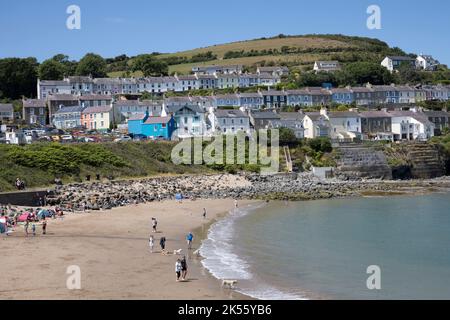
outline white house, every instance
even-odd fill
[[[37,95],[38,99],[42,100],[46,100],[49,95],[62,94],[72,94],[73,90],[73,86],[68,79],[58,81],[48,80],[42,80],[38,79],[37,84]]]
[[[311,139],[319,137],[330,137],[331,127],[329,119],[327,115],[326,109],[323,109],[319,112],[311,112],[305,113],[304,120],[303,118],[304,136],[306,138]]]
[[[420,112],[408,111],[393,111],[388,113],[392,118],[392,132],[394,136],[394,141],[405,140],[428,140],[434,136],[435,129],[435,125],[430,121],[426,115]]]
[[[208,132],[207,115],[205,109],[197,105],[191,104],[186,105],[170,106],[163,106],[163,110],[161,114],[162,117],[166,117],[172,113],[174,119],[177,124],[178,129],[175,135],[179,138],[187,138],[206,135]]]
[[[331,128],[331,132],[330,134],[332,139],[344,140],[357,138],[361,136],[362,129],[361,128],[361,116],[357,112],[349,111],[344,112],[330,112],[326,114],[330,122]]]
[[[416,59],[410,57],[404,56],[387,56],[381,63],[382,66],[388,69],[391,73],[398,69],[403,63],[407,63],[408,64],[415,69],[416,65]]]
[[[324,72],[332,72],[341,70],[341,66],[339,61],[316,61],[314,65],[313,69],[316,73],[319,72],[323,71]]]
[[[271,75],[277,77],[288,76],[289,74],[289,68],[284,66],[276,66],[272,67],[258,67],[257,70],[257,74],[259,75],[266,74]]]
[[[232,134],[236,134],[240,131],[249,134],[251,129],[250,128],[250,120],[249,116],[240,110],[232,109],[234,110],[224,109],[215,109],[217,110],[210,109],[209,119],[211,123],[213,133]]]
[[[196,66],[192,68],[192,72],[199,75],[205,75],[224,74],[238,74],[242,73],[243,67],[242,65],[225,65],[221,66],[215,65],[207,65],[203,66]]]
[[[416,60],[416,64],[418,68],[428,71],[435,71],[440,64],[439,62],[430,55],[426,55],[420,54],[422,55],[417,56]]]

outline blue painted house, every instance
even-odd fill
[[[355,100],[354,98],[354,94],[352,90],[348,88],[333,88],[332,90],[331,88],[332,98],[332,102],[340,104],[352,104]]]
[[[150,117],[148,113],[139,115],[128,120],[128,130],[129,134],[139,134],[154,138],[162,138],[168,140],[172,139],[172,135],[176,129],[176,124],[174,119],[172,115],[163,117]]]

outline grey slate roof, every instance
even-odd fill
[[[218,109],[214,111],[215,116],[218,118],[248,118],[248,117],[245,113],[240,110],[235,109],[231,110],[225,109]]]
[[[29,108],[46,107],[46,101],[41,99],[29,99],[23,101],[23,107],[25,108]]]
[[[81,106],[73,106],[71,107],[64,107],[56,111],[55,114],[72,113],[80,113],[82,112],[84,108]]]
[[[251,113],[252,118],[257,119],[281,119],[280,115],[277,114],[273,112],[267,111],[264,111],[260,112],[255,112]]]
[[[179,111],[184,108],[187,108],[196,113],[205,113],[204,109],[197,105],[192,105],[184,105],[172,106],[168,106],[166,107],[168,112],[171,113],[175,113]]]
[[[12,104],[0,104],[0,112],[13,112],[14,109]]]

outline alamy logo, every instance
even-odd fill
[[[381,290],[381,270],[380,266],[372,265],[367,268],[367,274],[371,274],[367,280],[366,284],[368,289],[371,290]]]
[[[370,30],[379,30],[382,28],[381,25],[381,8],[377,5],[372,5],[367,8],[367,14],[371,15],[367,18],[367,28]]]
[[[81,10],[79,6],[75,5],[71,5],[67,7],[66,13],[70,15],[69,16],[66,21],[66,27],[70,30],[80,30],[81,28]]]
[[[173,164],[196,165],[256,165],[260,166],[260,174],[274,174],[279,172],[279,131],[275,129],[271,130],[262,130],[248,134],[239,131],[236,135],[231,135],[217,136],[213,138],[207,137],[196,137],[189,139],[184,139],[172,149],[171,157]]]
[[[68,290],[81,290],[81,269],[80,267],[76,265],[72,265],[67,268],[66,273],[66,274],[70,276],[68,277],[66,282],[66,286]]]

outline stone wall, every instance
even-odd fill
[[[337,154],[336,159],[337,166],[336,175],[343,178],[350,179],[366,178],[387,179],[392,179],[392,170],[388,163],[385,155],[382,150],[378,150],[377,148],[358,145],[351,145],[338,147],[336,149]]]
[[[0,193],[0,204],[9,204],[19,206],[31,206],[29,207],[39,206],[39,198],[43,199],[47,194],[47,190],[39,190],[35,191],[12,192],[6,193]]]

